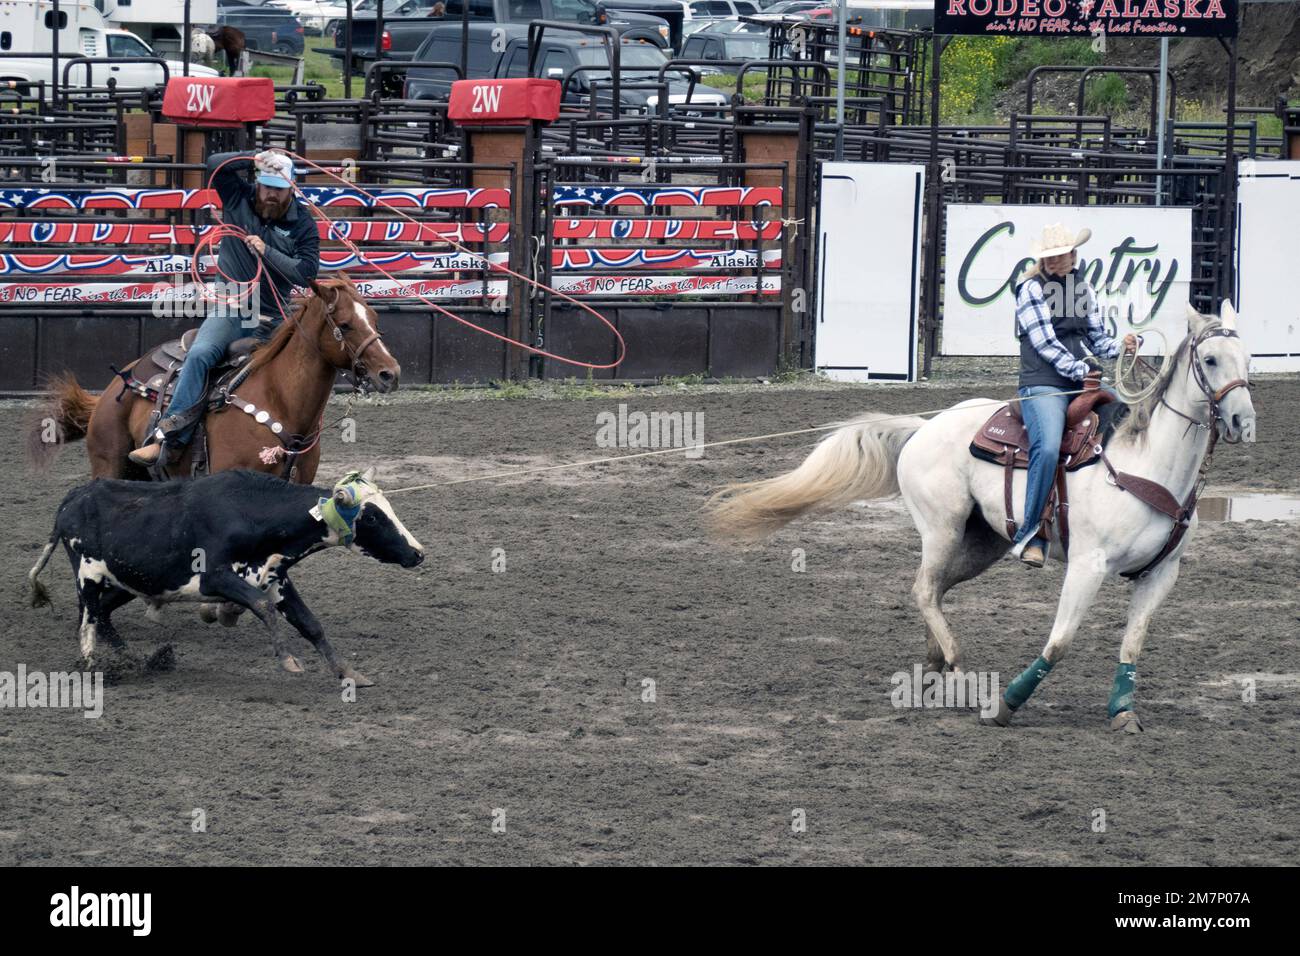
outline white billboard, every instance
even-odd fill
[[[1283,372],[1300,371],[1300,300],[1292,286],[1297,259],[1296,246],[1297,226],[1300,222],[1300,161],[1244,161],[1240,164],[1237,256],[1235,304],[1239,314],[1238,329],[1252,356],[1252,371]]]
[[[916,368],[921,213],[924,190],[924,166],[907,164],[824,162],[818,219],[819,267],[814,367],[825,376],[839,381],[916,380]]]
[[[1098,296],[1110,334],[1157,329],[1167,337],[1172,348],[1186,333],[1185,308],[1189,298],[1191,267],[1191,210],[1186,208],[948,204],[942,325],[942,353],[949,355],[1018,355],[1019,345],[1014,333],[1015,287],[1032,260],[1029,247],[1047,224],[1062,223],[1075,232],[1090,227],[1093,236],[1079,250],[1080,264]],[[1147,335],[1142,351],[1153,355],[1164,351],[1157,336]]]

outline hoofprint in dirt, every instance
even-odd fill
[[[140,654],[173,643],[176,668],[108,685],[100,720],[69,710],[0,709],[0,863],[734,863],[999,864],[1003,863],[1296,864],[1300,777],[1296,756],[1300,662],[1295,526],[1281,523],[1201,524],[1175,590],[1154,621],[1141,666],[1144,735],[1110,733],[1105,708],[1123,626],[1128,584],[1109,582],[1071,650],[1007,731],[981,728],[972,710],[894,709],[891,676],[924,660],[924,630],[909,596],[920,540],[896,499],[799,522],[758,547],[736,549],[707,541],[699,512],[711,490],[727,482],[779,474],[800,462],[818,435],[596,467],[443,487],[393,499],[430,556],[416,573],[380,566],[343,552],[322,554],[297,582],[327,630],[377,684],[350,703],[313,668],[305,679],[280,673],[258,628],[206,626],[181,609],[153,624],[131,605],[118,625]],[[1010,390],[1005,386],[667,388],[570,401],[490,401],[491,390],[355,405],[356,442],[327,435],[320,481],[372,463],[383,489],[619,454],[596,444],[600,411],[702,412],[705,442],[844,420],[864,410],[907,413]],[[26,407],[0,407],[5,495],[0,670],[64,670],[76,656],[72,581],[51,575],[54,610],[26,608],[20,596],[61,496],[88,473],[79,447],[66,448],[50,475],[34,481],[20,464]],[[1031,571],[1008,559],[949,596],[949,616],[965,641],[968,667],[1012,677],[1036,655],[1051,624],[1062,568]],[[1300,381],[1270,377],[1254,385],[1260,443],[1217,451],[1210,492],[1298,490]],[[1255,678],[1255,702],[1243,702],[1243,679]],[[792,571],[793,549],[804,549],[805,572]]]

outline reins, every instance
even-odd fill
[[[1122,576],[1135,581],[1144,578],[1177,548],[1189,527],[1200,496],[1206,485],[1214,451],[1219,438],[1218,424],[1222,419],[1219,405],[1225,396],[1237,388],[1250,389],[1247,379],[1234,379],[1218,390],[1212,389],[1205,375],[1198,349],[1205,340],[1213,337],[1240,338],[1235,330],[1219,325],[1190,338],[1188,351],[1189,369],[1188,373],[1209,403],[1210,418],[1208,422],[1201,422],[1177,410],[1165,400],[1165,394],[1161,394],[1159,404],[1189,423],[1184,435],[1194,426],[1209,432],[1208,445],[1197,471],[1197,476],[1185,500],[1180,503],[1163,485],[1142,477],[1118,471],[1102,449],[1098,447],[1098,456],[1108,471],[1107,481],[1115,487],[1132,495],[1174,522],[1169,535],[1160,551],[1142,567],[1134,571],[1121,572]],[[1155,371],[1149,364],[1138,359],[1149,371]],[[1173,361],[1178,361],[1180,355],[1175,355]]]

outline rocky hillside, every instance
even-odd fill
[[[1271,106],[1279,94],[1293,98],[1300,95],[1300,2],[1244,3],[1239,41],[1238,104],[1243,105]],[[1226,101],[1228,60],[1218,41],[1203,39],[1172,41],[1170,55],[1171,67],[1176,76],[1181,98],[1217,103]],[[1159,46],[1153,41],[1130,42],[1131,49],[1123,54],[1133,62],[1149,64],[1156,62]]]

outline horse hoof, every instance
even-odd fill
[[[998,704],[998,710],[992,715],[987,715],[981,714],[979,718],[981,725],[988,726],[1006,727],[1010,725],[1013,712],[1003,697],[999,697]]]
[[[198,611],[200,620],[204,623],[209,624],[215,623],[218,619],[218,609],[216,605],[208,604],[201,604]]]
[[[356,687],[374,687],[375,683],[359,672],[349,668],[344,671],[341,678],[343,680],[352,680]]]
[[[300,674],[305,672],[302,662],[292,654],[288,654],[280,659],[280,663],[283,669],[287,672],[296,674]]]
[[[1143,729],[1136,713],[1132,711],[1123,711],[1114,717],[1111,722],[1110,726],[1113,731],[1122,731],[1128,733],[1142,733]]]

